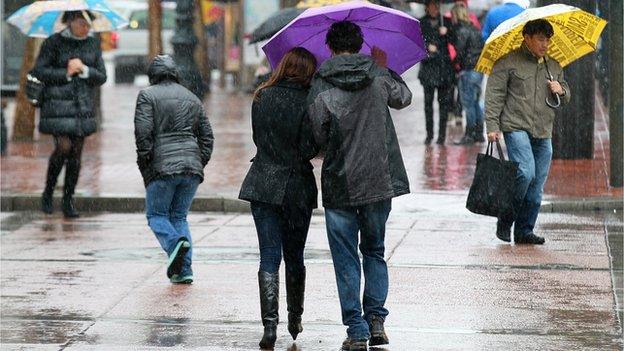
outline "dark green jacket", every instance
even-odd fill
[[[392,119],[388,107],[400,109],[411,104],[412,94],[401,78],[387,69],[377,66],[369,56],[354,54],[352,55],[340,55],[323,62],[313,80],[308,102],[308,111],[312,124],[316,143],[324,152],[324,160],[322,170],[322,189],[323,205],[328,208],[340,208],[365,205],[409,193],[409,185]]]
[[[524,46],[508,54],[495,63],[487,82],[485,101],[485,117],[488,133],[500,131],[504,132],[525,131],[535,138],[551,138],[555,114],[555,110],[547,105],[545,101],[547,96],[551,96],[551,92],[548,86],[547,75],[545,64],[547,63],[550,72],[556,80],[560,82],[565,91],[565,95],[561,97],[562,103],[568,103],[570,99],[570,89],[564,78],[563,70],[557,61],[546,57],[546,60],[539,60]]]

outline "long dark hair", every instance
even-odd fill
[[[260,91],[268,87],[274,86],[280,81],[284,79],[288,79],[292,81],[300,83],[305,86],[309,86],[316,69],[317,62],[316,59],[312,53],[306,49],[301,47],[295,47],[286,53],[271,76],[268,81],[260,85],[256,90],[254,94],[254,100],[258,99]]]

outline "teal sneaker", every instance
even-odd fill
[[[175,274],[170,278],[170,282],[174,284],[191,284],[193,281],[193,276],[191,275],[181,275]]]
[[[179,275],[183,265],[184,257],[191,247],[191,243],[183,239],[181,239],[176,246],[169,257],[167,268],[167,277],[171,278],[175,275]]]

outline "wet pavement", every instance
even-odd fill
[[[2,213],[0,281],[2,318],[0,340],[2,350],[256,350],[261,333],[256,279],[258,250],[252,218],[249,214],[193,213],[189,216],[193,234],[195,283],[190,286],[172,286],[165,277],[165,258],[141,214],[91,214],[74,221],[28,213]],[[418,207],[418,198],[398,198],[394,204],[411,203],[411,211],[394,211],[390,216],[386,238],[386,255],[390,271],[389,315],[386,326],[392,344],[375,350],[622,350],[622,212],[596,212],[540,215],[538,232],[547,238],[546,246],[505,245],[494,237],[495,220],[468,213],[453,195],[436,194],[436,206]],[[334,276],[322,215],[314,214],[305,255],[308,275],[303,331],[294,346],[286,330],[285,287],[281,284],[278,350],[338,350],[346,331],[341,322]]]
[[[140,197],[144,195],[144,188],[135,161],[133,119],[135,99],[142,84],[147,84],[145,79],[137,81],[138,85],[119,85],[107,84],[102,91],[103,124],[100,132],[88,138],[83,156],[83,167],[77,190],[79,196],[113,197],[119,195]],[[472,180],[477,152],[483,152],[485,145],[479,144],[469,147],[452,145],[451,141],[459,139],[463,128],[450,121],[448,128],[449,137],[445,146],[426,146],[422,143],[425,137],[422,87],[417,81],[415,68],[404,75],[414,94],[413,104],[405,110],[392,112],[412,190],[416,193],[442,193],[466,194]],[[237,197],[238,191],[255,151],[251,136],[250,117],[251,95],[215,88],[205,103],[215,134],[215,147],[212,159],[206,169],[206,179],[197,192],[199,197],[220,197],[232,199]],[[597,102],[595,130],[595,154],[592,160],[554,160],[545,190],[547,200],[563,199],[596,198],[622,199],[622,188],[611,188],[608,183],[609,152],[608,117],[602,104]],[[1,158],[1,189],[3,196],[14,194],[40,194],[43,188],[48,158],[53,147],[51,137],[38,134],[35,142],[10,142],[8,156]],[[10,104],[6,111],[10,125],[13,108]],[[315,160],[317,177],[321,161]]]

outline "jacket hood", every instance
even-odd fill
[[[373,60],[370,56],[359,54],[346,54],[333,57],[323,63],[317,73],[323,79],[333,85],[341,89],[349,91],[361,90],[371,84],[374,78],[373,71],[376,66]]]
[[[150,65],[147,74],[149,78],[150,84],[154,85],[159,83],[164,80],[171,80],[179,84],[179,74],[176,63],[171,56],[167,55],[157,55],[154,59]]]

